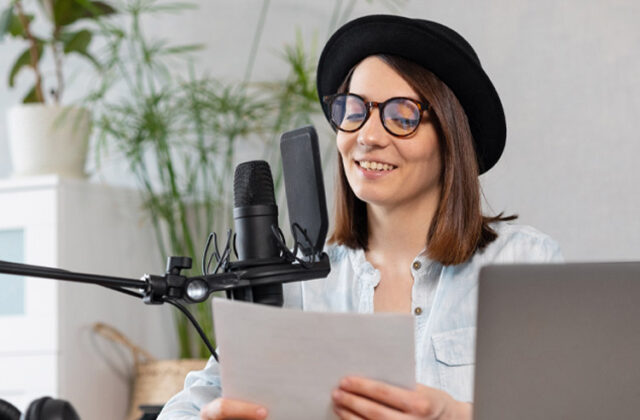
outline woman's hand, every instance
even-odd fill
[[[203,407],[200,412],[200,416],[201,420],[214,420],[233,419],[256,420],[262,420],[267,418],[267,411],[264,407],[254,404],[242,401],[222,398],[217,398]]]
[[[370,379],[355,377],[346,377],[340,382],[340,386],[332,394],[335,413],[343,420],[373,420],[377,419],[426,420],[470,420],[472,416],[471,404],[457,401],[444,391],[418,384],[416,390],[408,390]]]

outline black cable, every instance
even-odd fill
[[[144,294],[135,292],[122,288],[116,286],[112,286],[102,285],[102,286],[112,290],[116,291],[132,296],[136,297],[141,299],[144,298]]]
[[[318,257],[321,252],[321,251],[315,249],[315,248],[308,235],[307,234],[307,230],[301,227],[298,223],[294,223],[292,226],[292,234],[294,238],[295,241],[301,244],[298,240],[298,235],[297,237],[296,231],[301,233],[306,241],[306,246],[314,251],[313,257]]]
[[[189,311],[181,304],[173,299],[169,299],[165,298],[165,302],[166,302],[176,307],[187,316],[195,328],[209,350],[216,361],[219,362],[218,356],[215,350],[197,321]]]
[[[216,262],[220,260],[221,257],[220,254],[218,246],[218,242],[217,233],[213,232],[214,238],[214,250],[208,260],[207,264],[207,268],[208,272],[210,272],[209,270],[211,266],[211,264],[215,256]],[[215,275],[215,270],[214,273]]]
[[[218,361],[218,357],[216,352],[206,335],[200,326],[197,321],[189,311],[183,305],[178,302],[171,299],[164,298],[164,301],[178,308],[180,311],[184,313],[194,326],[198,333],[213,356],[217,362]],[[119,287],[113,286],[104,286],[104,287],[130,295],[138,298],[142,298],[145,296],[142,294],[127,290]]]
[[[231,251],[230,249],[230,245],[232,234],[232,232],[229,228],[227,235],[227,239],[224,250],[222,256],[218,259],[217,264],[213,271],[213,274],[216,274],[220,268],[224,263],[224,267],[226,268]],[[217,249],[217,244],[216,247]]]
[[[213,259],[216,254],[217,244],[217,235],[214,231],[210,237],[211,238],[213,238],[215,248],[208,257],[206,263],[206,268],[207,274],[209,274],[211,265]]]
[[[221,257],[220,250],[219,252],[217,237],[217,233],[214,232],[214,237],[215,241],[214,246],[215,244],[215,253],[216,261],[218,261]],[[228,236],[231,232],[231,229],[228,229]]]
[[[207,242],[207,247],[209,246],[209,242],[211,238],[211,235],[213,235],[214,250],[211,254],[207,263],[207,271],[206,275],[210,274],[209,268],[214,257],[215,256],[217,264],[213,271],[213,274],[217,274],[218,270],[222,267],[225,271],[229,262],[231,251],[231,245],[232,231],[230,228],[227,232],[227,239],[224,250],[221,256],[218,245],[217,233],[215,232],[211,233]],[[232,299],[232,290],[226,290],[225,292],[227,299]]]
[[[284,235],[281,230],[277,225],[273,224],[270,227],[273,235],[274,235],[276,242],[280,249],[282,256],[289,262],[294,261],[291,259],[292,253],[288,248],[285,241]],[[294,252],[297,252],[297,245],[294,241]]]
[[[210,245],[213,237],[214,237],[214,233],[210,233],[208,236],[203,254],[202,259],[202,261],[201,266],[203,275],[207,275],[208,266],[207,261],[207,256]]]
[[[303,267],[307,269],[312,268],[312,262],[306,261],[297,256],[298,248],[301,244],[298,240],[295,227],[297,227],[303,235],[307,241],[307,243],[314,251],[313,258],[317,258],[317,254],[308,237],[305,230],[300,228],[298,224],[292,224],[292,231],[294,242],[294,247],[293,251],[289,250],[284,240],[284,236],[281,230],[276,225],[272,225],[271,228],[273,234],[281,250],[283,258],[288,262],[298,262]]]
[[[236,243],[236,239],[237,235],[235,234],[234,234],[232,243],[234,252],[236,257],[237,259],[238,257],[238,253]]]

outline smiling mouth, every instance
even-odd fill
[[[397,166],[392,165],[384,163],[372,161],[368,161],[362,160],[364,161],[356,161],[357,165],[366,170],[373,171],[390,171],[397,168]]]

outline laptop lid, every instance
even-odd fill
[[[481,270],[479,280],[474,410],[474,420],[594,419],[640,418],[640,262],[623,263],[591,263],[487,266]]]

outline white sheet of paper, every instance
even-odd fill
[[[406,314],[363,314],[306,312],[214,298],[213,305],[215,329],[221,365],[221,378],[224,397],[254,402],[268,408],[270,420],[314,419],[323,420],[336,418],[332,410],[331,393],[338,385],[341,378],[347,375],[363,376],[407,388],[413,388],[415,384],[414,329],[413,316]]]

